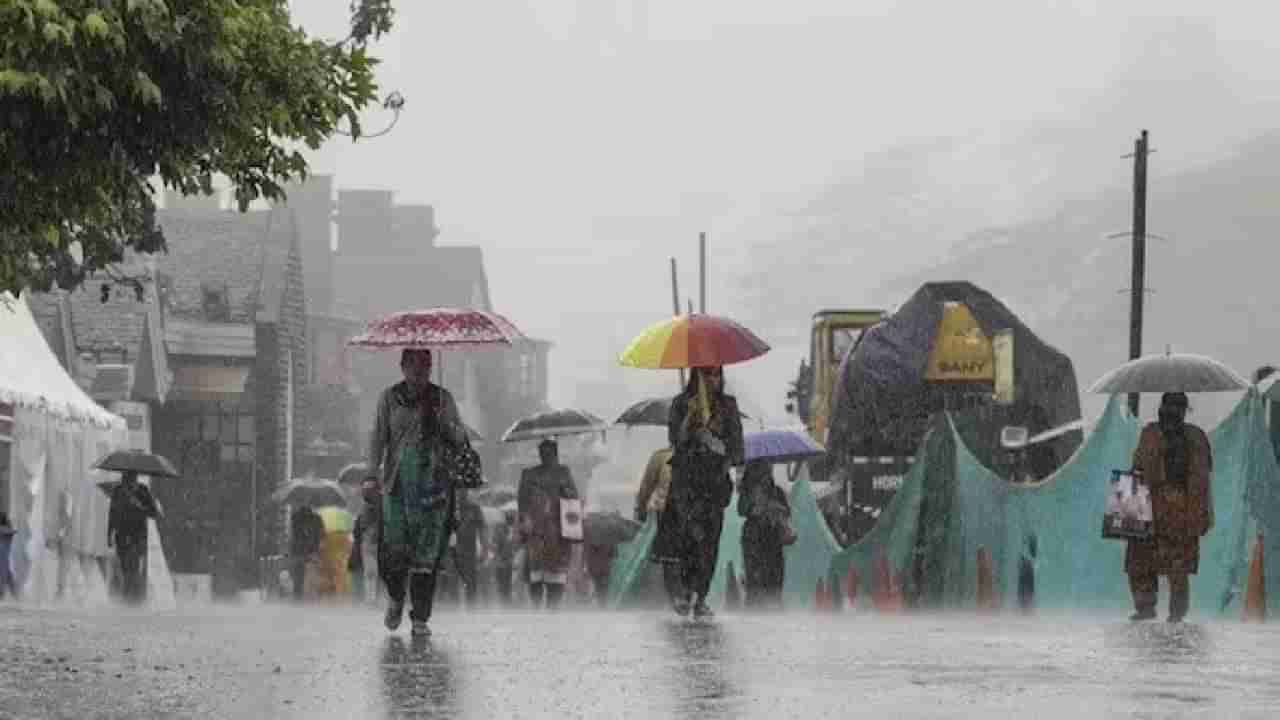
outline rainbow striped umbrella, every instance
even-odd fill
[[[694,313],[677,316],[650,326],[634,339],[620,357],[620,364],[629,367],[652,369],[670,369],[700,367],[713,367],[740,363],[762,356],[770,350],[770,346],[749,330],[730,319],[718,316]]]

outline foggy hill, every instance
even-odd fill
[[[1232,155],[1205,167],[1168,176],[1152,175],[1148,193],[1148,233],[1166,237],[1147,241],[1145,352],[1163,351],[1170,344],[1175,350],[1213,355],[1247,377],[1261,364],[1280,360],[1274,333],[1280,324],[1280,295],[1273,291],[1280,260],[1280,135],[1277,131],[1241,145]],[[1130,228],[1133,202],[1127,189],[1115,189],[1070,202],[1051,217],[976,232],[947,260],[923,270],[908,273],[882,284],[875,295],[901,298],[927,280],[971,280],[1004,300],[1033,330],[1073,358],[1083,389],[1107,369],[1127,359],[1131,245],[1128,237],[1106,237]],[[1230,399],[1207,398],[1201,401],[1207,415]]]

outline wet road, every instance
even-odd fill
[[[568,612],[560,615],[441,612],[433,623],[435,635],[424,643],[384,632],[374,611],[335,608],[219,607],[164,613],[16,609],[0,606],[0,717],[130,718],[151,717],[280,718],[489,717],[716,717],[1055,718],[1271,718],[1280,702],[1280,628],[1229,623],[1133,626],[1117,620],[953,616],[909,617],[783,615],[773,617],[724,615],[711,623],[694,623],[655,613]]]

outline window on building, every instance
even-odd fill
[[[522,353],[520,359],[519,374],[518,372],[520,394],[525,397],[536,395],[536,360],[532,354],[528,353]]]
[[[218,444],[218,458],[223,462],[250,462],[254,459],[255,423],[252,407],[233,402],[206,401],[186,403],[174,407],[173,411],[176,416],[177,436]]]
[[[213,322],[225,322],[230,321],[231,312],[228,289],[225,285],[221,287],[202,285],[202,307],[205,320]]]

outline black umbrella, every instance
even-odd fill
[[[136,449],[113,451],[95,463],[95,467],[102,470],[117,472],[135,472],[139,474],[155,477],[178,478],[179,474],[171,462],[163,456]]]
[[[272,500],[283,504],[313,507],[338,506],[346,506],[347,498],[341,487],[333,480],[308,478],[293,480],[277,490],[272,495]]]
[[[671,398],[655,398],[641,401],[627,408],[617,419],[614,424],[632,426],[639,426],[644,425],[666,427],[668,423],[670,408]]]
[[[642,527],[640,523],[625,517],[616,512],[591,512],[586,515],[583,522],[584,543],[592,545],[615,545],[632,540]]]
[[[586,411],[570,409],[539,413],[516,421],[501,438],[503,442],[514,442],[592,433],[605,431],[607,426],[602,419]]]
[[[614,424],[630,426],[650,426],[667,427],[669,420],[671,398],[653,398],[638,402],[628,408],[615,420]],[[739,411],[740,419],[749,420],[750,416]]]

